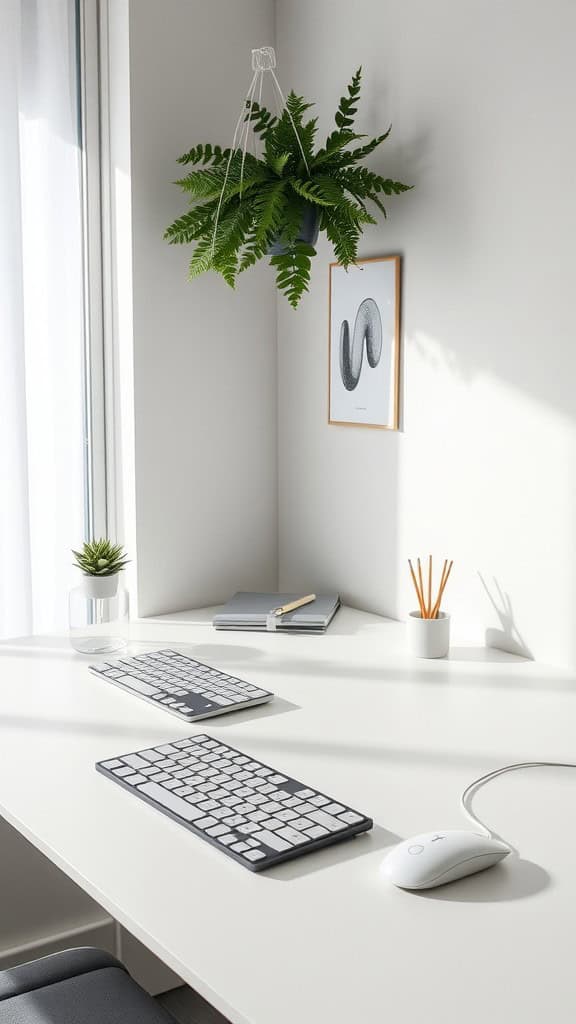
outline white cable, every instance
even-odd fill
[[[511,764],[494,770],[478,778],[468,785],[461,795],[460,802],[461,807],[464,813],[471,822],[482,829],[489,838],[494,838],[496,834],[487,827],[474,813],[468,806],[468,797],[480,786],[498,776],[505,773],[525,768],[546,767],[576,768],[576,763],[561,762],[535,761],[533,762],[523,762]]]
[[[232,159],[236,151],[236,142],[239,128],[246,110],[246,103],[257,79],[257,71],[255,71],[248,92],[237,121],[234,133],[232,145],[228,160],[223,184],[216,213],[214,229],[211,248],[211,255],[213,258],[217,231],[222,204]]]
[[[250,119],[253,109],[254,98],[257,82],[258,74],[263,74],[257,72],[253,80],[253,83],[247,99],[246,104],[248,111],[239,142],[239,148],[242,149],[242,154],[240,174],[240,184],[239,201],[242,202],[242,194],[244,171],[245,161],[248,142],[248,138],[251,125]]]
[[[260,70],[259,80],[258,101],[258,105],[260,109],[262,102],[263,81],[264,79],[264,72]],[[255,131],[253,131],[254,155],[256,159],[257,156],[257,136]]]

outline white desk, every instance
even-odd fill
[[[325,638],[226,633],[173,620],[134,627],[140,640],[195,643],[198,657],[269,687],[280,696],[274,703],[191,727],[87,673],[85,659],[66,650],[65,641],[37,639],[4,645],[0,658],[0,813],[183,978],[237,1024],[346,1024],[382,1021],[440,1024],[504,1022],[571,1024],[575,1015],[574,950],[576,771],[540,770],[504,776],[479,793],[474,807],[522,853],[495,869],[423,896],[395,890],[379,879],[379,866],[388,845],[415,832],[464,826],[457,799],[467,781],[495,766],[524,759],[574,759],[576,755],[576,681],[568,674],[493,651],[455,649],[449,662],[416,662],[404,654],[402,626],[344,609]],[[378,826],[370,834],[258,875],[252,874],[94,772],[94,761],[205,730],[372,815]]]

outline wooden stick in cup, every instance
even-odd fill
[[[433,613],[437,610],[438,604],[438,599],[440,596],[445,580],[445,576],[449,560],[445,559],[441,575],[440,583],[438,588],[438,592],[436,600],[434,602],[432,612],[432,619],[437,616]]]
[[[422,618],[425,618],[423,598],[422,597],[419,588],[415,573],[410,559],[408,561],[413,582],[416,592],[421,614]]]
[[[428,617],[426,613],[426,607],[424,603],[424,587],[422,573],[420,558],[418,558],[417,562],[418,572],[420,587],[420,591],[422,596],[423,612],[423,617],[426,618]]]
[[[453,560],[451,560],[447,571],[440,589],[440,591],[434,608],[432,617],[436,618],[440,609],[442,599],[443,595],[453,564]]]
[[[432,556],[430,553],[429,557],[428,580],[428,602],[426,612],[427,610],[427,618],[433,617],[431,613],[432,611]]]

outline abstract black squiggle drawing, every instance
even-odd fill
[[[348,321],[344,320],[341,325],[340,334],[340,370],[342,381],[346,390],[351,391],[357,387],[361,373],[364,351],[364,341],[366,341],[366,353],[369,366],[373,368],[377,366],[381,357],[382,345],[382,327],[380,313],[377,303],[371,298],[366,298],[361,302],[356,315],[352,343],[350,341],[350,330]]]

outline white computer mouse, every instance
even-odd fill
[[[401,843],[390,852],[382,863],[382,874],[398,887],[415,890],[432,888],[486,869],[498,863],[512,851],[502,842],[471,831],[452,830],[428,833],[412,837]]]

